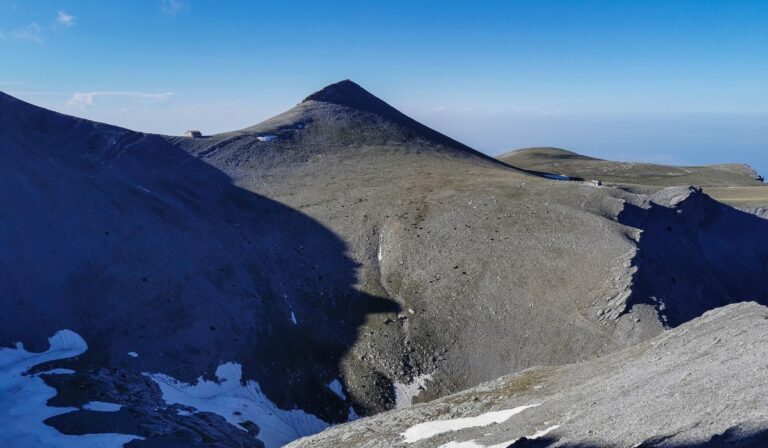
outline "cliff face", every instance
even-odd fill
[[[768,275],[768,261],[763,250],[768,244],[768,221],[754,214],[738,210],[715,201],[695,187],[676,187],[663,190],[650,197],[645,208],[628,205],[618,217],[619,221],[641,230],[637,253],[632,262],[636,269],[633,281],[632,292],[627,301],[629,307],[642,303],[653,304],[665,325],[677,326],[711,309],[741,300],[752,300],[768,304],[768,286],[765,281]]]

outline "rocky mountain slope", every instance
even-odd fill
[[[316,92],[286,113],[244,130],[201,138],[149,135],[60,115],[0,94],[0,188],[11,193],[0,198],[0,299],[6,312],[0,318],[0,347],[22,341],[29,353],[47,350],[48,338],[66,328],[84,341],[88,350],[31,367],[56,392],[51,405],[60,411],[46,421],[64,434],[120,433],[137,436],[128,446],[202,446],[212,440],[220,446],[277,446],[337,423],[447,395],[526,368],[582,361],[632,346],[718,306],[745,300],[768,302],[763,280],[768,272],[768,221],[715,202],[697,189],[675,188],[650,195],[544,178],[491,159],[412,120],[348,80]],[[123,406],[112,414],[84,408],[93,401]],[[52,368],[69,369],[68,374],[42,374]]]
[[[299,440],[288,446],[297,448],[389,447],[394,446],[455,448],[584,447],[762,447],[768,445],[768,404],[764,379],[768,368],[768,309],[751,302],[718,309],[634,347],[591,361],[563,366],[529,369],[429,403],[384,413],[368,419],[335,427],[315,436]]]
[[[671,166],[647,163],[610,161],[586,156],[558,148],[541,147],[543,148],[526,148],[509,152],[498,156],[500,160],[520,168],[547,173],[555,173],[588,180],[596,179],[607,183],[622,184],[635,184],[659,186],[697,185],[707,187],[761,186],[763,179],[749,165],[739,164],[723,164],[704,166]]]

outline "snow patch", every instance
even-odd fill
[[[560,425],[556,425],[537,432],[532,435],[517,439],[515,439],[492,445],[482,445],[473,440],[462,442],[451,441],[437,448],[507,448],[511,446],[522,439],[533,440],[540,438],[544,436],[553,430],[559,428]]]
[[[137,358],[139,356],[138,353],[131,351],[132,352],[127,352],[126,355],[129,356],[133,358]]]
[[[438,448],[492,448],[483,446],[473,440],[465,441],[461,442],[452,441],[445,444],[439,446]],[[504,445],[503,448],[507,448],[507,445]]]
[[[333,380],[326,386],[332,391],[332,392],[340,398],[340,399],[345,400],[347,399],[343,391],[343,387],[339,379],[337,378]]]
[[[294,312],[292,310],[290,314],[290,318],[291,322],[295,325],[298,325],[298,323]]]
[[[542,430],[538,431],[532,435],[524,437],[527,439],[537,439],[542,437],[546,435],[552,431],[559,428],[561,426],[559,425],[554,425]]]
[[[404,443],[413,443],[421,440],[430,438],[436,435],[448,432],[452,432],[468,428],[481,427],[504,422],[513,416],[527,409],[539,406],[539,404],[531,404],[533,405],[520,406],[512,409],[490,412],[474,417],[440,420],[421,423],[413,426],[401,434],[404,438]]]
[[[299,409],[285,410],[279,408],[265,396],[257,382],[253,381],[241,382],[242,368],[238,363],[230,362],[219,366],[216,371],[217,381],[206,381],[201,376],[195,384],[184,383],[164,374],[146,374],[160,386],[164,401],[169,404],[182,404],[196,409],[202,412],[210,412],[220,415],[230,423],[244,429],[240,424],[250,420],[259,426],[260,432],[257,437],[269,448],[281,447],[289,442],[304,436],[315,434],[327,428],[329,424],[312,415]]]
[[[395,396],[395,404],[398,409],[407,407],[412,404],[412,399],[417,396],[421,391],[426,390],[426,383],[433,380],[432,374],[424,374],[413,378],[412,383],[406,384],[397,382],[393,383],[393,387]]]
[[[277,137],[276,135],[265,135],[261,136],[257,136],[257,140],[263,142],[271,142],[278,138]]]
[[[84,409],[93,411],[104,412],[115,412],[121,409],[123,405],[113,403],[97,401],[91,401],[93,402],[86,403],[83,407]]]
[[[25,350],[23,344],[19,342],[14,348],[0,348],[0,446],[7,448],[99,448],[120,447],[133,440],[143,438],[133,435],[105,433],[73,436],[60,433],[54,428],[43,423],[47,418],[77,410],[77,408],[47,407],[48,400],[56,396],[56,390],[46,384],[38,374],[28,374],[29,369],[37,365],[50,361],[78,356],[87,350],[87,343],[76,333],[69,330],[60,330],[49,339],[50,349],[41,353],[32,353]],[[68,374],[74,372],[64,369],[56,369],[42,374]]]
[[[56,368],[51,370],[40,373],[43,374],[73,374],[76,372],[75,371],[71,369],[60,368]]]

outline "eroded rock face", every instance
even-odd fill
[[[631,307],[640,304],[652,305],[665,325],[673,327],[693,319],[708,310],[744,299],[768,304],[768,260],[764,251],[768,244],[768,221],[757,216],[716,202],[696,187],[672,187],[652,195],[646,205],[639,207],[628,204],[618,217],[619,221],[642,231],[638,243],[638,250],[632,262],[636,268],[626,306]]]
[[[368,419],[335,427],[315,436],[294,442],[291,447],[441,447],[651,447],[762,447],[768,440],[768,404],[765,377],[768,370],[768,308],[752,303],[741,303],[715,310],[639,345],[589,362],[557,367],[529,369],[432,402],[381,414]]]

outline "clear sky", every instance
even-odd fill
[[[663,1],[450,1],[180,0],[92,1],[0,0],[0,90],[36,104],[63,112],[146,131],[177,134],[194,127],[209,133],[246,127],[286,109],[325,85],[348,77],[416,119],[489,154],[532,145],[558,146],[601,157],[685,164],[744,161],[768,175],[768,0],[748,1],[667,0]]]

